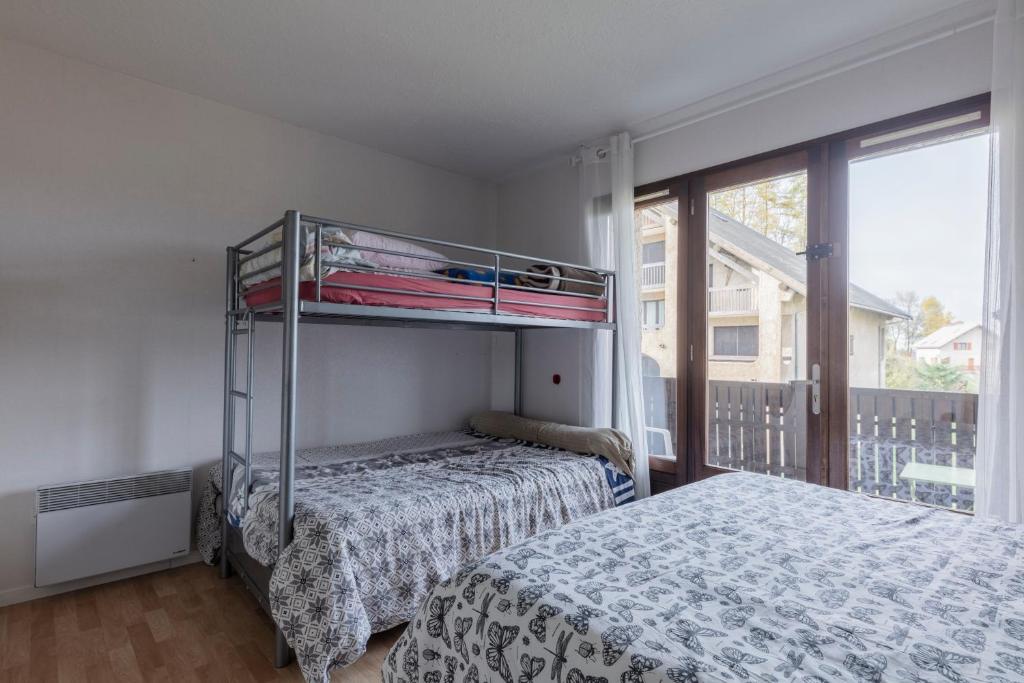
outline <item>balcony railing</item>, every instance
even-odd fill
[[[974,507],[974,487],[961,483],[973,480],[976,442],[978,398],[976,394],[861,388],[852,388],[849,398],[848,488],[883,497],[972,511]],[[708,387],[707,463],[713,466],[806,480],[808,386],[805,382],[781,383],[710,381]],[[664,415],[675,415],[675,378],[644,378],[645,406],[649,426],[674,429],[674,419],[662,424]],[[923,477],[910,475],[911,471],[926,471],[930,476]]]
[[[977,430],[978,394],[858,388],[850,390],[849,417],[850,442],[848,462],[849,488],[881,496],[921,502],[971,511],[974,504],[974,487],[916,480],[908,477],[908,465],[914,463],[931,466],[930,470],[942,472],[951,480],[973,479]]]
[[[642,275],[641,282],[643,290],[655,290],[664,288],[666,279],[666,264],[663,262],[655,263],[644,263],[642,267]]]
[[[709,314],[728,315],[752,314],[757,312],[757,303],[758,293],[756,287],[744,287],[740,288],[709,288],[708,310]]]

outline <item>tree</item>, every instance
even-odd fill
[[[921,335],[926,336],[954,322],[954,317],[935,296],[929,296],[921,301],[920,311],[921,325]]]
[[[977,393],[977,379],[975,375],[965,372],[960,368],[945,364],[929,364],[915,361],[908,355],[898,355],[885,358],[885,387],[892,389]]]
[[[711,194],[709,198],[712,208],[755,230],[794,251],[805,246],[807,230],[807,177],[804,172],[725,190]]]
[[[917,387],[918,379],[914,364],[909,355],[904,354],[888,356],[885,359],[885,387],[895,389],[912,389]]]
[[[913,290],[897,291],[891,303],[895,306],[909,315],[909,319],[900,320],[887,328],[893,351],[911,354],[913,344],[921,337],[921,304],[917,294]]]
[[[958,368],[951,365],[939,363],[935,364],[922,364],[917,366],[918,386],[913,388],[928,391],[940,391],[963,392],[969,391],[971,383],[967,375]]]
[[[913,290],[897,291],[894,298],[890,300],[893,305],[909,315],[909,319],[899,320],[888,327],[887,332],[891,349],[897,353],[911,354],[916,342],[943,327],[954,322],[955,318],[935,296],[930,295],[921,300]]]

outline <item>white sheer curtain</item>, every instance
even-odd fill
[[[994,65],[992,88],[992,165],[989,233],[987,243],[985,301],[983,314],[985,336],[982,356],[976,477],[976,514],[1016,523],[1024,523],[1024,203],[1024,37],[1024,4],[1018,0],[1001,0],[995,23]]]
[[[641,363],[641,333],[636,238],[634,231],[633,190],[633,149],[628,132],[611,137],[607,147],[582,149],[580,168],[580,202],[585,253],[591,266],[616,270],[614,308],[618,331],[615,337],[615,383],[617,415],[612,416],[612,335],[585,333],[582,338],[581,404],[583,408],[583,423],[595,426],[611,423],[632,438],[636,460],[635,485],[638,496],[648,496],[650,491],[642,394]]]

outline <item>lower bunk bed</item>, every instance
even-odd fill
[[[830,681],[966,682],[1006,683],[1024,680],[1024,529],[953,513],[758,474],[730,472],[548,531],[468,566],[430,592],[417,615],[384,660],[383,683],[449,682],[672,683],[747,681],[820,683]]]
[[[535,443],[463,431],[401,437],[371,443],[296,451],[294,538],[281,557],[277,557],[278,520],[277,453],[254,455],[251,488],[246,494],[242,467],[232,474],[229,501],[228,558],[285,634],[308,681],[327,681],[331,669],[354,662],[364,651],[369,636],[408,621],[430,589],[463,566],[497,550],[632,499],[632,479],[603,456],[587,456]],[[201,497],[196,540],[205,561],[212,564],[222,551],[221,468],[215,464]]]

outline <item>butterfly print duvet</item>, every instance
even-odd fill
[[[789,682],[1004,683],[1024,681],[1024,530],[942,510],[872,499],[861,495],[755,474],[734,472],[577,521],[491,555],[436,586],[385,660],[382,683],[612,683]],[[438,621],[442,613],[448,629],[463,634],[450,646]]]
[[[277,562],[277,470],[258,470],[243,530],[246,552],[266,566],[274,565],[269,598],[272,615],[286,635],[307,681],[327,681],[330,669],[351,663],[363,653],[369,636],[410,620],[432,586],[464,565],[508,545],[615,505],[606,462],[533,444],[457,433],[402,437],[359,447],[314,449],[297,454],[294,539]],[[462,652],[473,634],[472,621],[455,619],[455,596],[430,599],[424,619],[424,634],[452,652]],[[219,548],[218,466],[202,499],[196,539],[210,562]],[[465,582],[465,591],[480,594],[472,606],[484,614],[497,611],[518,594],[493,599],[502,584]],[[505,652],[513,636],[504,630],[486,653],[504,671],[520,673],[520,659],[510,660]],[[526,613],[545,595],[540,586],[511,606]],[[516,569],[497,579],[511,584],[522,576]],[[520,560],[536,569],[535,557],[524,552]],[[446,661],[438,660],[439,671],[447,676]]]

